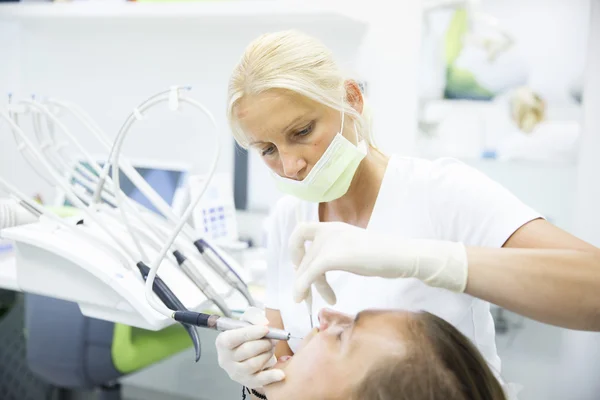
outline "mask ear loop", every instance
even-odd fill
[[[342,100],[342,112],[341,110],[342,116],[341,127],[340,131],[340,135],[344,136],[343,135],[343,131],[345,116],[345,112],[343,106],[344,106],[343,99]],[[361,137],[358,133],[358,130],[356,125],[356,121],[353,120],[353,123],[356,136],[356,146],[358,147]]]
[[[356,121],[353,121],[354,128],[356,136],[356,147],[357,145],[357,148],[361,141],[361,137],[358,133],[358,129],[356,123]]]
[[[343,107],[343,103],[342,103],[341,120],[341,126],[339,134],[343,136],[344,121],[345,117],[345,112]]]

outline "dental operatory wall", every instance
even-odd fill
[[[0,92],[3,97],[12,92],[13,99],[27,98],[31,95],[56,98],[76,103],[90,113],[110,137],[114,137],[133,108],[151,95],[175,85],[189,85],[192,89],[188,94],[203,103],[214,115],[220,127],[220,137],[223,148],[218,170],[232,172],[233,144],[227,129],[225,111],[228,75],[249,41],[264,31],[283,29],[289,20],[275,21],[268,18],[236,19],[209,16],[198,20],[173,18],[68,18],[64,19],[27,17],[15,22],[0,21],[0,55]],[[182,118],[160,111],[154,111],[136,126],[125,143],[124,154],[134,159],[176,161],[190,164],[195,171],[206,172],[213,155],[215,138],[209,124],[192,112]],[[51,199],[52,192],[41,178],[37,176],[18,153],[7,126],[2,125],[0,137],[0,174],[16,183],[30,195],[39,192]],[[341,23],[336,34],[317,20],[315,24],[294,24],[299,28],[318,36],[334,47],[341,62],[347,65],[353,64],[361,32]],[[89,135],[75,129],[74,133],[81,136],[83,143],[105,155],[105,151]],[[346,37],[342,42],[334,39],[341,32]],[[82,50],[90,48],[95,50],[82,57]],[[78,128],[74,122],[70,127]]]
[[[372,1],[373,6],[365,8],[362,2],[334,0],[326,3],[365,23],[356,24],[318,14],[310,20],[285,16],[276,18],[241,13],[239,17],[218,15],[192,19],[163,16],[143,18],[68,18],[28,16],[10,21],[0,20],[0,97],[12,92],[15,99],[32,96],[53,97],[74,102],[89,112],[110,137],[114,137],[133,107],[151,95],[172,85],[191,85],[190,95],[204,104],[213,112],[221,128],[221,142],[224,147],[218,169],[222,172],[233,172],[233,143],[228,134],[225,113],[228,75],[247,43],[260,33],[292,26],[318,36],[331,47],[344,67],[366,83],[366,92],[373,110],[377,142],[385,152],[416,155],[418,84],[422,26],[420,1],[404,1],[399,15],[388,11],[387,1]],[[531,70],[531,85],[550,98],[561,100],[573,80],[580,75],[585,57],[585,41],[589,0],[483,0],[483,9],[501,20],[506,28],[519,38],[518,44]],[[205,171],[211,159],[214,140],[206,123],[191,113],[189,119],[173,117],[167,111],[153,113],[135,127],[125,144],[124,153],[132,158],[184,162],[197,171]],[[564,227],[569,225],[576,170],[574,165],[560,166],[537,163],[525,170],[518,164],[501,164],[491,160],[467,160],[499,180],[524,199]],[[37,176],[18,153],[5,125],[0,125],[0,174],[19,185],[28,194],[40,193],[50,202],[54,192]],[[257,210],[268,210],[278,196],[261,161],[254,154],[250,159],[249,206]],[[90,136],[82,141],[105,154]],[[562,54],[559,61],[548,62],[548,54]],[[82,49],[95,49],[82,58]],[[558,192],[557,187],[568,188]]]

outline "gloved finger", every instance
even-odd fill
[[[237,363],[237,370],[244,373],[244,374],[251,375],[261,371],[270,360],[273,356],[273,353],[269,352],[268,353],[264,353],[252,358]]]
[[[322,240],[323,241],[313,242],[308,250],[299,266],[296,268],[295,275],[296,282],[301,276],[305,274],[308,269],[316,269],[317,264],[326,265],[323,261],[324,255],[323,249],[325,249],[326,241]],[[298,292],[295,300],[299,302],[305,299],[311,294],[309,289],[312,282],[309,284],[305,285],[304,292]],[[322,274],[315,274],[316,277]]]
[[[236,348],[231,356],[232,360],[237,362],[241,362],[256,356],[266,353],[270,352],[272,354],[274,351],[274,347],[271,341],[267,339],[262,339],[244,343]]]
[[[217,336],[216,343],[217,348],[223,348],[232,350],[247,342],[254,341],[261,339],[269,332],[267,326],[257,325],[255,326],[250,326],[243,328],[235,329],[223,332]]]
[[[273,355],[270,360],[266,363],[263,369],[264,370],[271,368],[277,363],[277,358]]]
[[[255,375],[254,384],[256,385],[253,388],[261,387],[284,380],[285,378],[285,374],[283,370],[277,369],[272,369],[268,370],[262,371]]]
[[[295,280],[293,288],[293,296],[295,301],[299,302],[305,299],[306,293],[313,284],[324,275],[326,271],[324,269],[323,264],[319,262],[315,262],[311,267],[305,269],[303,272],[296,274]],[[324,285],[322,279],[321,281],[320,286]],[[324,292],[326,293],[329,291],[325,290]]]
[[[327,240],[319,240],[311,243],[311,244],[306,251],[300,263],[295,268],[296,275],[301,274],[307,269],[310,268],[318,261],[322,262],[326,252]]]
[[[331,306],[335,305],[337,301],[335,293],[330,285],[327,280],[326,275],[321,275],[315,280],[314,285],[317,290],[323,299]]]
[[[265,315],[264,311],[259,308],[250,306],[239,319],[243,321],[249,322],[254,325],[268,325],[269,322]]]
[[[299,265],[296,265],[296,270],[295,272],[297,277],[302,271],[309,267],[318,256],[319,252],[323,245],[319,242],[313,242],[308,249],[304,255]],[[305,292],[299,295],[297,302],[299,302],[304,300],[309,301],[310,299],[312,305],[312,294],[310,290],[309,291],[310,286],[306,288]]]
[[[313,222],[311,223],[303,223],[298,225],[294,230],[289,239],[289,249],[292,262],[295,266],[299,266],[305,255],[305,241],[313,241],[321,225],[317,222]]]
[[[325,275],[322,275],[317,277],[313,283],[315,287],[323,299],[330,305],[335,305],[337,301],[337,298],[331,286],[328,282]],[[302,301],[311,301],[312,305],[312,293],[309,285],[308,288],[300,287],[296,288],[294,285],[294,293],[293,291],[294,300],[298,303]]]

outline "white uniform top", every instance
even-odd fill
[[[453,159],[428,160],[392,156],[389,162],[367,229],[373,231],[409,238],[435,239],[460,242],[468,246],[501,247],[518,228],[541,215],[524,204],[503,187],[473,168]],[[395,279],[369,278],[338,271],[327,273],[328,280],[337,295],[337,304],[332,308],[341,312],[355,314],[367,308],[388,309],[425,310],[448,321],[474,342],[493,370],[499,375],[501,364],[496,350],[494,325],[488,303],[470,296],[428,286],[417,279]],[[292,297],[294,271],[288,248],[289,237],[300,221],[318,221],[318,204],[306,202],[289,196],[281,199],[276,206],[269,222],[268,243],[268,274],[266,307],[280,311],[284,326],[293,336],[304,337],[310,330],[310,322],[306,305],[295,303]],[[329,306],[313,289],[313,322],[317,327],[316,315],[321,308]],[[298,341],[290,340],[289,345],[294,352],[299,345]]]

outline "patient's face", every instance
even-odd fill
[[[304,339],[301,347],[291,359],[279,361],[275,367],[285,371],[287,377],[284,381],[270,385],[265,388],[268,400],[319,399],[327,400],[348,399],[355,385],[360,382],[372,365],[384,356],[395,355],[402,357],[405,353],[403,329],[411,317],[411,313],[394,311],[363,311],[356,318],[329,310],[322,310],[319,315],[320,326]]]

